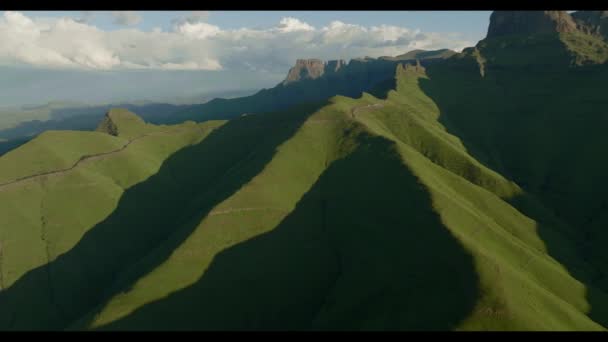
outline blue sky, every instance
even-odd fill
[[[446,47],[457,51],[475,44],[486,35],[491,11],[205,11],[192,12],[184,11],[89,12],[35,11],[13,12],[0,12],[0,67],[6,77],[0,78],[0,106],[78,100],[90,102],[192,96],[214,91],[269,88],[280,82],[297,58],[348,59],[359,57],[395,56],[416,49],[432,50]]]

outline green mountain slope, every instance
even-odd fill
[[[197,142],[219,123],[213,122],[198,125],[190,122],[170,127],[154,127],[129,141],[125,139],[95,132],[56,132],[42,135],[33,141],[0,158],[0,169],[22,171],[27,177],[15,178],[8,174],[2,175],[6,181],[0,187],[0,201],[5,204],[1,208],[0,221],[1,260],[0,264],[1,284],[0,301],[3,308],[0,312],[0,319],[3,328],[14,324],[18,328],[21,319],[29,319],[19,314],[19,310],[27,311],[36,306],[39,313],[45,313],[45,305],[55,305],[55,291],[53,284],[61,275],[54,277],[48,263],[69,250],[86,236],[87,231],[110,214],[116,207],[124,191],[145,180],[157,172],[164,159],[181,148]],[[31,277],[33,288],[17,289],[20,295],[10,295],[16,281],[28,279],[28,272],[35,268],[44,270]],[[39,319],[33,315],[29,327],[49,328],[53,326],[49,321]],[[37,168],[32,169],[32,157],[38,158]],[[112,251],[112,244],[108,241],[106,251]],[[55,314],[47,320],[62,319]],[[91,146],[101,140],[106,143]],[[76,269],[71,269],[69,273],[77,273]]]
[[[601,152],[606,125],[603,83],[608,73],[601,50],[594,56],[587,47],[605,44],[598,37],[577,31],[566,15],[550,11],[520,32],[505,27],[491,30],[493,36],[439,64],[402,63],[396,66],[392,76],[356,98],[335,96],[326,101],[269,113],[240,116],[231,120],[163,126],[150,125],[127,111],[111,111],[95,132],[52,132],[0,157],[0,171],[12,165],[1,186],[0,236],[0,329],[207,330],[604,330],[608,327],[608,287],[606,277],[606,189],[602,181],[608,162]],[[67,149],[49,143],[58,138],[69,140]],[[569,32],[546,33],[556,27]],[[522,20],[518,15],[508,14],[509,20]],[[533,34],[539,24],[544,34]]]

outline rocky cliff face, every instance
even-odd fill
[[[579,30],[586,33],[590,34],[597,35],[604,37],[604,39],[608,39],[608,11],[578,11],[571,14],[576,23]]]
[[[352,78],[358,78],[356,74],[361,73],[388,72],[389,75],[393,75],[397,62],[411,62],[417,59],[427,61],[444,59],[452,56],[456,52],[446,49],[432,51],[420,50],[415,50],[396,57],[385,57],[376,58],[368,57],[351,59],[348,63],[344,59],[324,61],[317,59],[298,59],[293,67],[289,71],[286,78],[280,85],[284,86],[304,80],[311,80],[329,77],[329,78],[345,76]]]
[[[495,11],[491,14],[487,38],[492,38],[516,34],[534,34],[557,33],[564,33],[577,31],[577,25],[573,18],[565,11]]]
[[[111,115],[109,111],[108,113],[106,113],[103,119],[99,124],[96,129],[96,131],[106,133],[113,136],[117,136],[119,135],[118,128]]]
[[[308,79],[316,79],[322,77],[323,75],[335,73],[342,69],[347,63],[343,60],[331,60],[326,63],[318,59],[297,59],[295,66],[290,69],[286,78],[283,82],[283,86],[298,81]]]
[[[346,64],[345,60],[339,59],[341,60],[332,60],[328,61],[325,67],[325,71],[326,73],[335,72],[339,71],[340,69],[346,65]]]
[[[315,79],[320,77],[324,74],[325,68],[324,62],[318,59],[297,59],[295,66],[290,69],[286,78],[283,84],[288,84],[297,81],[305,79]]]

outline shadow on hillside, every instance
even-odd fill
[[[101,327],[102,330],[417,330],[447,330],[453,328],[472,312],[478,296],[478,280],[472,258],[442,224],[426,190],[403,164],[388,140],[365,137],[354,153],[331,164],[313,186],[301,199],[294,210],[275,229],[229,248],[217,254],[208,269],[197,282],[162,299],[142,306],[127,316]]]
[[[475,65],[465,63],[427,68],[428,79],[420,79],[420,87],[435,103],[441,112],[439,120],[449,133],[459,137],[469,154],[488,167],[500,173],[506,178],[518,183],[527,193],[507,200],[513,206],[525,215],[536,221],[538,236],[545,244],[549,255],[562,264],[574,278],[585,284],[587,291],[587,300],[592,309],[588,314],[591,319],[608,328],[608,292],[595,285],[603,276],[600,269],[591,265],[599,263],[591,261],[587,234],[580,227],[570,224],[560,217],[561,213],[540,200],[549,198],[547,194],[541,191],[546,184],[537,189],[528,182],[533,167],[523,167],[517,164],[524,158],[517,158],[518,154],[525,153],[522,149],[533,149],[537,147],[524,144],[535,139],[524,140],[526,136],[540,134],[524,126],[525,121],[515,121],[521,119],[521,112],[531,104],[523,102],[526,97],[514,94],[520,90],[510,88],[516,86],[518,80],[516,75],[499,74],[481,79]],[[518,129],[510,135],[502,133],[505,129]],[[507,85],[500,77],[513,77]],[[556,181],[554,191],[559,194],[560,183]],[[492,134],[501,134],[500,138]],[[454,68],[448,72],[447,68]]]
[[[199,144],[184,148],[168,158],[155,175],[125,191],[114,212],[101,222],[86,232],[77,245],[48,264],[29,271],[11,286],[0,293],[0,330],[15,329],[31,330],[44,329],[62,329],[102,303],[110,296],[129,287],[129,281],[117,287],[115,283],[120,273],[128,270],[133,281],[152,270],[168,256],[190,233],[213,206],[227,198],[258,174],[272,158],[278,146],[292,136],[306,118],[323,104],[296,107],[288,113],[277,113],[247,116],[233,120],[218,128]],[[153,264],[139,265],[137,271],[128,269],[137,262],[165,241],[165,248]]]
[[[10,151],[24,144],[30,140],[28,139],[13,139],[15,140],[0,141],[0,157]]]

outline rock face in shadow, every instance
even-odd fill
[[[608,39],[608,11],[578,11],[573,13],[572,16],[575,21],[577,25],[578,29],[586,33],[596,35],[602,36],[604,39]]]
[[[325,73],[333,73],[337,72],[343,67],[346,65],[346,61],[342,59],[338,60],[329,60],[325,66]]]
[[[118,128],[114,121],[112,119],[110,115],[110,111],[103,117],[105,118],[101,121],[96,129],[96,131],[106,133],[113,136],[118,136]]]
[[[492,38],[517,34],[536,34],[565,33],[577,31],[577,26],[573,18],[565,11],[494,11],[490,18],[490,23],[487,35],[487,38]]]

